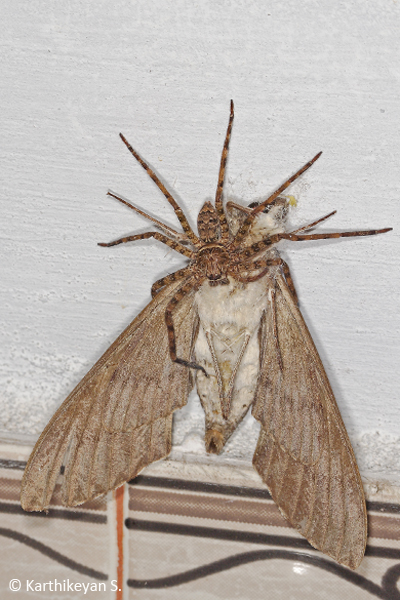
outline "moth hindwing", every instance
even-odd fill
[[[49,506],[62,463],[65,467],[62,489],[63,503],[73,507],[112,490],[136,476],[145,466],[170,454],[172,413],[186,404],[194,374],[206,421],[205,450],[218,454],[249,409],[262,428],[252,462],[284,516],[313,546],[343,564],[355,569],[363,557],[367,536],[365,499],[354,454],[322,363],[298,307],[297,296],[288,266],[275,247],[281,239],[296,241],[380,234],[390,229],[321,234],[307,233],[334,212],[290,233],[284,229],[289,205],[281,193],[319,158],[320,152],[263,202],[245,207],[229,202],[223,205],[223,184],[234,113],[232,105],[220,166],[215,203],[206,202],[198,215],[198,234],[193,231],[184,213],[166,187],[121,134],[124,143],[172,205],[183,231],[175,230],[113,193],[108,193],[154,223],[158,230],[126,237],[100,246],[111,246],[152,237],[187,257],[188,265],[154,283],[151,302],[112,345],[65,400],[42,433],[28,461],[22,482],[21,505],[27,511],[43,511]]]

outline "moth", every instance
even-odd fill
[[[198,216],[196,235],[175,199],[154,172],[121,134],[124,143],[171,204],[184,231],[177,231],[112,193],[108,193],[153,222],[158,230],[121,238],[100,247],[153,238],[188,258],[187,266],[157,281],[152,287],[152,300],[102,356],[55,413],[38,440],[26,466],[21,488],[21,505],[27,511],[44,511],[49,505],[61,466],[65,465],[62,493],[64,505],[76,506],[120,486],[137,475],[147,465],[167,456],[171,450],[172,413],[186,404],[190,389],[196,384],[205,415],[205,445],[207,452],[219,454],[251,406],[252,416],[262,424],[253,463],[284,517],[316,548],[354,570],[364,555],[367,531],[365,499],[356,460],[321,360],[300,312],[290,270],[276,248],[280,240],[299,241],[382,234],[391,229],[316,234],[308,232],[335,212],[293,231],[284,229],[289,203],[280,194],[321,156],[317,154],[263,202],[246,207],[230,202],[223,204],[223,186],[234,113],[233,102],[220,164],[215,203],[205,202]]]

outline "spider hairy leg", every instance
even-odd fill
[[[184,242],[188,242],[187,236],[183,233],[178,232],[161,221],[158,220],[147,213],[141,209],[135,206],[129,202],[119,195],[109,190],[107,193],[107,195],[116,199],[140,215],[154,223],[158,227],[168,236],[174,237],[177,241]]]
[[[348,237],[367,236],[381,234],[388,232],[392,230],[392,228],[384,228],[386,229],[374,230],[357,231],[349,232],[339,232],[320,234],[316,234],[298,235],[293,232],[289,233],[282,233],[271,237],[282,239],[286,239],[292,241],[320,240],[323,239],[334,239],[342,237]]]
[[[337,213],[336,209],[330,213],[313,222],[293,231],[292,233],[299,233],[303,231],[307,231],[311,229],[322,222],[326,220]]]
[[[260,212],[262,212],[265,207],[270,204],[286,189],[298,178],[315,163],[318,158],[322,155],[322,151],[318,153],[309,161],[292,176],[288,179],[270,196],[268,198],[253,209],[252,214],[255,215]]]
[[[254,256],[283,239],[291,241],[304,241],[311,240],[334,239],[344,237],[351,237],[375,235],[385,233],[392,230],[392,227],[379,230],[371,230],[347,232],[340,232],[316,234],[297,235],[295,232],[274,234],[260,241],[255,243],[241,251],[236,253],[236,260],[240,262],[250,258]]]
[[[270,196],[264,201],[254,208],[250,214],[249,214],[229,246],[233,249],[237,249],[248,232],[251,225],[256,215],[261,212],[270,204],[299,177],[314,164],[315,161],[321,156],[322,152],[320,152],[316,155],[284,183]]]
[[[233,102],[231,99],[230,108],[230,116],[223,149],[221,157],[219,174],[215,202],[215,207],[219,218],[221,230],[221,240],[224,242],[228,241],[229,237],[229,228],[223,205],[223,189],[229,145],[234,116],[234,107]]]
[[[242,276],[236,273],[231,274],[234,278],[241,282],[246,283],[252,282],[262,278],[268,272],[270,267],[278,264],[282,269],[286,282],[296,304],[298,306],[299,303],[298,298],[288,264],[280,257],[278,258],[256,260],[248,264],[243,265],[245,271],[263,269],[258,275],[252,276]]]
[[[120,137],[131,153],[147,173],[164,195],[173,208],[177,217],[183,228],[185,233],[191,242],[196,246],[199,244],[199,240],[192,230],[186,217],[183,211],[167,189],[151,168],[147,164],[137,152],[133,148],[122,134],[120,132]]]
[[[162,288],[168,284],[183,278],[190,273],[191,269],[190,266],[187,266],[158,280],[152,285],[151,292],[152,298],[154,298],[160,290]]]
[[[282,356],[279,343],[278,331],[277,320],[277,313],[275,297],[276,295],[276,290],[275,285],[270,291],[270,299],[272,307],[273,334],[276,356],[281,373],[283,373],[283,367]]]
[[[192,289],[198,289],[204,279],[198,280],[192,277],[187,280],[177,291],[167,306],[165,313],[165,318],[168,334],[169,350],[172,361],[189,368],[193,368],[202,371],[207,378],[208,375],[204,368],[196,363],[177,357],[175,329],[173,323],[172,314],[177,305],[188,292]]]
[[[124,243],[146,239],[153,238],[161,242],[170,247],[174,250],[184,255],[189,258],[193,258],[194,254],[192,251],[175,241],[170,239],[166,236],[158,232],[145,232],[147,233],[140,234],[124,237],[109,243],[98,243],[99,246],[105,247],[109,247]]]

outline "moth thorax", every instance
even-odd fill
[[[287,199],[279,197],[261,212],[257,214],[250,231],[250,241],[253,243],[261,240],[270,235],[283,232],[285,231],[285,225],[288,216],[289,206]]]
[[[199,236],[203,242],[211,242],[216,241],[220,239],[220,224],[218,215],[213,205],[209,202],[205,202],[202,208],[199,213],[197,223]]]
[[[285,198],[279,196],[270,204],[265,207],[261,214],[268,214],[277,224],[281,225],[287,220],[289,209],[289,201]],[[249,205],[249,208],[253,208],[259,205],[259,202],[254,202]]]
[[[279,224],[281,225],[287,221],[289,210],[289,203],[287,199],[282,197],[278,197],[271,206],[270,213],[271,217]]]
[[[202,274],[210,280],[210,282],[216,282],[220,280],[225,282],[230,261],[229,252],[222,246],[217,245],[203,248],[198,252],[197,259],[197,267]]]

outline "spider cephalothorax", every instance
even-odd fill
[[[226,276],[230,270],[231,258],[226,248],[220,244],[207,244],[198,251],[193,267],[197,276],[201,278],[208,277],[210,286],[230,283]]]

